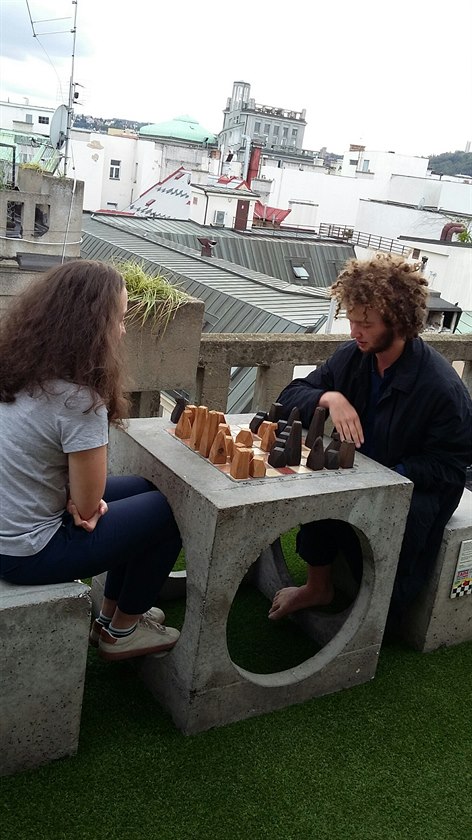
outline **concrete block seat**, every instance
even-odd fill
[[[50,761],[77,753],[85,673],[91,606],[89,587],[79,581],[70,583],[44,586],[19,586],[0,581],[0,776],[38,767]]]
[[[469,570],[472,566],[472,490],[465,489],[460,503],[445,529],[440,549],[430,578],[427,585],[409,612],[404,627],[403,637],[406,642],[417,650],[428,652],[443,646],[450,646],[472,640],[472,592],[451,598],[451,591],[461,546],[464,541],[469,541]]]

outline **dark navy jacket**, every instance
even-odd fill
[[[374,429],[375,460],[390,468],[402,463],[406,475],[414,484],[416,489],[438,494],[441,508],[455,510],[465,484],[466,469],[472,462],[472,402],[466,388],[452,366],[436,351],[419,337],[407,342],[403,354],[397,362],[392,380],[377,404]],[[329,360],[305,378],[292,381],[277,399],[285,406],[285,417],[295,405],[299,408],[303,425],[308,427],[322,393],[333,390],[341,392],[355,408],[362,423],[368,409],[371,373],[371,355],[360,352],[355,341],[349,341],[338,349]]]

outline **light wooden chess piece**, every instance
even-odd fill
[[[196,412],[192,428],[189,445],[193,450],[198,450],[200,445],[201,440],[208,414],[208,408],[205,406],[197,406]]]
[[[179,438],[183,440],[187,440],[190,438],[192,429],[192,410],[185,409],[180,416],[175,429],[175,437]]]

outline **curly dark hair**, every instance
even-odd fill
[[[55,267],[29,286],[15,301],[0,321],[0,402],[14,402],[16,394],[22,390],[32,391],[36,386],[46,390],[46,382],[55,379],[63,379],[79,386],[88,386],[92,393],[91,411],[100,404],[106,405],[110,422],[118,422],[128,415],[128,402],[123,389],[123,364],[119,325],[122,318],[121,295],[125,282],[119,272],[109,264],[86,260],[73,260]]]
[[[394,329],[402,338],[409,339],[417,336],[424,326],[426,313],[427,281],[421,273],[421,263],[409,263],[404,258],[391,254],[377,254],[372,259],[366,260],[350,259],[331,288],[331,296],[337,300],[336,317],[343,305],[348,311],[358,306],[376,310],[380,313],[386,325]]]

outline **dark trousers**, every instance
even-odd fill
[[[118,608],[128,614],[141,614],[155,604],[159,591],[174,565],[181,548],[181,538],[170,507],[164,496],[147,480],[132,475],[108,478],[104,496],[109,508],[92,533],[74,525],[70,514],[64,514],[62,525],[46,546],[35,555],[24,557],[0,556],[0,577],[15,584],[34,585],[67,582],[108,572],[105,587],[105,597],[118,602]]]
[[[400,553],[390,608],[390,618],[393,620],[401,617],[406,607],[412,602],[422,589],[432,569],[441,541],[444,528],[460,499],[460,492],[445,506],[441,504],[441,498],[438,494],[419,491],[414,489]],[[348,523],[338,520],[323,520],[302,525],[297,536],[297,552],[309,565],[319,566],[332,564],[338,552],[344,555],[356,580],[360,581],[362,574],[362,552],[359,540],[354,530]]]

